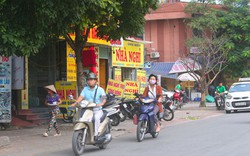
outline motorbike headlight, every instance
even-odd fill
[[[228,94],[227,97],[227,99],[232,99],[232,95]]]

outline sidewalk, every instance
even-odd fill
[[[27,147],[18,147],[22,149],[20,150],[24,150],[30,145],[34,145],[33,141],[39,149],[40,144],[36,141],[44,141],[42,135],[47,127],[47,125],[41,125],[36,127],[30,128],[23,128],[19,129],[15,127],[11,127],[11,128],[4,131],[0,131],[0,151],[3,151],[2,149],[9,150],[15,150],[11,148],[17,148],[16,144],[25,146],[27,143]],[[162,121],[162,128],[174,125],[193,121],[211,117],[218,116],[224,114],[224,111],[219,111],[215,109],[215,104],[207,104],[207,107],[199,107],[199,103],[190,103],[186,105],[181,109],[178,109],[174,114],[175,116],[173,120],[168,122],[166,121]],[[136,129],[136,125],[134,125],[132,120],[127,119],[126,121],[122,122],[117,126],[112,127],[112,137],[115,138],[130,133],[135,133]],[[61,140],[66,139],[71,141],[72,132],[73,124],[66,124],[59,120],[59,127],[62,133],[61,138],[56,140]],[[53,142],[55,137],[48,138]],[[54,134],[54,131],[51,133]],[[17,150],[19,149],[14,149]]]

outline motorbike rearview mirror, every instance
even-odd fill
[[[69,94],[68,97],[69,100],[73,100],[74,98],[75,97],[71,94]]]

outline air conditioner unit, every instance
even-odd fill
[[[151,52],[150,54],[150,58],[155,59],[155,58],[159,58],[160,56],[159,52]]]
[[[190,53],[196,54],[201,52],[199,50],[198,47],[190,47]]]

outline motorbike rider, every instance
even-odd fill
[[[95,140],[97,140],[98,133],[98,129],[100,125],[100,118],[101,118],[103,114],[102,107],[106,102],[106,95],[104,89],[97,85],[97,77],[95,73],[92,72],[87,75],[87,85],[82,91],[80,95],[77,99],[76,102],[71,105],[71,106],[75,106],[75,105],[83,100],[85,100],[96,103],[97,105],[97,107],[93,109],[94,114],[94,118],[95,122],[94,121],[95,129]]]
[[[157,124],[156,131],[157,132],[161,131],[160,130],[160,124],[157,118],[156,114],[159,112],[159,114],[160,118],[161,118],[163,114],[162,115],[163,111],[163,107],[161,102],[162,102],[163,95],[162,94],[162,87],[158,85],[157,86],[157,81],[158,79],[156,75],[152,74],[151,74],[148,79],[149,84],[145,89],[142,96],[143,97],[156,98],[157,98],[157,105],[156,104],[154,108],[155,120]],[[158,98],[157,97],[157,95],[161,95]]]
[[[224,95],[225,90],[226,92],[226,87],[224,86],[222,82],[220,82],[218,86],[216,88],[216,96],[219,96],[223,97],[221,98],[223,102],[225,102]],[[218,108],[218,104],[216,99],[215,101],[217,109]]]
[[[182,81],[178,81],[180,82],[176,85],[175,89],[179,91],[180,91],[180,95],[183,99],[183,103],[186,103],[186,94],[183,89],[182,86],[183,86],[183,82]]]

